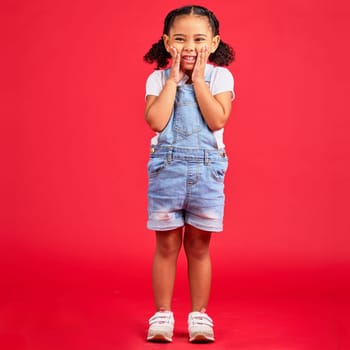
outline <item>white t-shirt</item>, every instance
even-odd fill
[[[205,71],[205,76],[211,72],[212,72],[210,81],[209,88],[213,96],[220,93],[227,92],[231,92],[233,101],[235,97],[234,88],[234,79],[231,73],[227,68],[221,67],[217,67],[207,63]],[[149,95],[159,96],[159,95],[162,90],[166,80],[165,75],[165,70],[156,70],[150,74],[146,82],[146,96]],[[224,148],[223,138],[223,134],[224,128],[213,132],[216,139],[218,148]],[[158,132],[152,139],[150,144],[155,145],[158,143]],[[185,75],[182,80],[178,84],[179,87],[185,84],[189,77]]]

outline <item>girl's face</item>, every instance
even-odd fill
[[[218,35],[214,36],[207,17],[195,15],[182,15],[175,18],[172,26],[169,31],[169,35],[164,34],[163,39],[166,50],[171,53],[171,48],[174,47],[181,56],[180,67],[183,72],[191,72],[193,69],[199,52],[202,47],[207,46],[209,53],[213,53],[217,48],[221,39]]]

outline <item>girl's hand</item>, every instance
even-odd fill
[[[181,71],[180,66],[181,55],[180,52],[177,51],[175,47],[171,47],[172,64],[169,76],[169,79],[174,81],[177,84],[184,76],[184,72]]]
[[[205,45],[198,51],[197,56],[196,64],[195,65],[192,74],[192,82],[195,83],[195,82],[200,80],[204,80],[205,70],[206,65],[208,58],[210,54],[207,46]]]

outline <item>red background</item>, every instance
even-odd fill
[[[131,296],[137,300],[142,296],[145,314],[153,312],[150,281],[150,269],[154,245],[153,233],[146,230],[146,166],[151,133],[143,118],[145,80],[154,67],[143,62],[142,56],[160,36],[164,17],[169,10],[188,3],[183,1],[144,2],[131,0],[121,4],[115,1],[17,1],[2,1],[1,15],[4,37],[2,59],[1,135],[2,143],[0,257],[2,294],[8,313],[3,314],[0,335],[11,342],[15,339],[25,348],[16,331],[22,319],[6,300],[19,300],[25,295],[35,295],[46,300],[53,290],[65,293],[81,290]],[[225,184],[227,197],[224,233],[213,236],[212,253],[214,266],[213,301],[243,295],[309,294],[345,296],[349,289],[350,248],[349,243],[349,109],[345,92],[349,90],[349,51],[348,44],[350,8],[347,1],[337,0],[236,1],[220,2],[207,0],[200,3],[214,11],[221,22],[221,37],[235,48],[238,60],[229,67],[235,78],[236,99],[230,120],[225,130],[225,141],[231,162]],[[185,259],[180,256],[177,286],[179,298],[186,286]]]

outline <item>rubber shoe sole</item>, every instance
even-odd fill
[[[189,342],[194,343],[207,343],[214,342],[215,340],[215,338],[206,334],[201,333],[197,333],[195,334],[194,334],[190,337]]]
[[[164,334],[160,333],[155,333],[147,336],[147,341],[154,342],[172,342],[172,338],[169,337]]]

